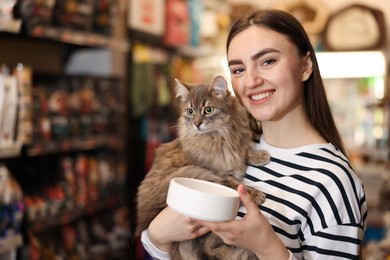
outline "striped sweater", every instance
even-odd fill
[[[265,192],[267,199],[260,207],[263,213],[267,217],[274,229],[285,245],[292,253],[290,259],[313,259],[317,260],[344,259],[358,259],[359,247],[363,237],[367,212],[365,196],[362,184],[349,163],[342,153],[330,144],[315,144],[292,149],[283,149],[270,146],[262,140],[256,148],[267,150],[271,155],[271,162],[262,167],[248,166],[243,183],[249,186],[255,187]],[[146,230],[142,234],[141,241],[147,252],[155,259],[170,259],[169,254],[161,251],[150,242]],[[245,208],[241,207],[238,213],[238,218],[245,216]]]
[[[365,196],[362,184],[348,161],[339,150],[330,144],[316,144],[290,149],[283,149],[270,146],[262,140],[256,148],[267,150],[271,156],[271,162],[263,167],[248,166],[243,184],[261,189],[266,195],[267,199],[260,207],[263,213],[269,220],[274,230],[297,259],[358,259],[359,247],[363,237],[367,212]],[[239,211],[239,217],[245,216],[245,208],[241,207]]]

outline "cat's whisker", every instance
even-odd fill
[[[177,128],[178,130],[179,126],[180,125],[174,125],[170,127],[167,129],[172,129]]]
[[[178,125],[174,125],[169,127],[164,128],[161,132],[168,132],[168,131],[173,129],[177,129],[180,127]]]

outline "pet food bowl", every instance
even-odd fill
[[[227,221],[235,219],[240,204],[240,200],[237,191],[228,187],[218,184],[202,180],[190,178],[173,178],[170,182],[167,198],[167,205],[182,214],[196,219],[215,222]]]

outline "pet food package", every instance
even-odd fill
[[[56,2],[57,1],[51,0],[40,1],[34,0],[25,0],[21,1],[18,1],[17,7],[17,11],[22,19],[24,24],[30,31],[34,26],[39,25],[47,25],[51,24],[53,17],[53,9]]]
[[[4,83],[5,85],[4,81],[4,77],[0,72],[0,127],[1,127],[3,119],[3,114],[4,100],[5,90]]]
[[[187,44],[189,39],[190,21],[189,13],[187,3],[185,0],[167,0],[166,5],[166,30],[164,36],[164,43],[168,45],[173,47],[177,47],[182,46]]]
[[[202,1],[194,0],[188,0],[188,6],[190,22],[190,27],[189,44],[192,46],[199,46],[201,43],[200,31],[203,11],[203,5]]]
[[[13,10],[18,1],[15,0],[4,0],[0,1],[0,31],[4,31],[16,33],[20,32],[21,26],[21,20],[19,19],[15,19],[13,14]]]
[[[15,77],[5,74],[0,74],[0,147],[8,147],[14,144],[15,131],[15,127],[17,116],[18,97],[17,90],[17,81]]]
[[[13,177],[8,169],[4,164],[0,164],[0,206],[13,204],[22,201],[23,196],[21,187],[14,177]]]
[[[129,0],[129,6],[128,23],[128,27],[131,29],[152,35],[159,37],[163,36],[165,28],[164,24],[165,16],[165,0],[152,0],[154,1],[146,0]]]
[[[112,27],[113,20],[118,11],[118,1],[114,0],[94,0],[93,29],[94,32],[102,34],[108,36],[110,36],[113,28]]]
[[[56,1],[53,11],[53,25],[57,26],[74,29],[85,31],[92,31],[93,28],[94,0],[64,0],[60,1]]]
[[[24,205],[22,201],[22,196],[23,196],[21,188],[16,180],[5,165],[0,163],[0,259],[4,260],[11,259],[17,259],[10,256],[15,256],[16,252],[16,248],[23,245],[22,234],[21,236],[24,211]]]
[[[33,115],[32,86],[32,68],[21,63],[16,66],[15,75],[17,80],[18,90],[18,113],[17,130],[16,139],[18,143],[25,144],[31,144],[32,140],[33,130],[32,121]]]

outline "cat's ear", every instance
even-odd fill
[[[176,98],[180,97],[181,101],[184,102],[186,100],[189,93],[189,92],[188,88],[184,85],[184,83],[177,79],[175,79],[176,85],[176,89],[175,87],[176,93]]]
[[[211,85],[210,83],[209,90],[212,91],[213,91],[213,96],[214,96],[218,98],[223,98],[229,94],[228,86],[226,81],[221,75],[217,76],[213,79]]]

